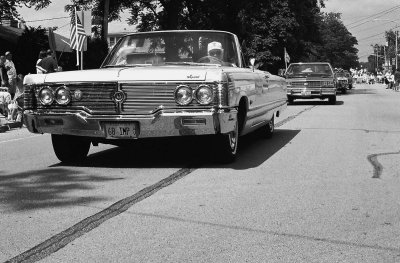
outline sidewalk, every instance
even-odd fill
[[[0,133],[2,133],[10,130],[15,128],[19,128],[21,127],[21,123],[19,122],[11,122],[7,121],[5,117],[2,115],[0,115]]]

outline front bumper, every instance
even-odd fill
[[[309,88],[288,88],[287,91],[287,95],[288,97],[297,98],[302,98],[306,99],[311,98],[324,98],[336,95],[336,89],[335,87],[323,88],[311,88],[307,87]]]
[[[104,126],[105,123],[134,122],[138,124],[140,130],[137,138],[146,138],[193,135],[206,135],[222,133],[228,133],[234,130],[237,117],[237,111],[234,107],[229,109],[207,110],[173,111],[161,110],[154,114],[150,115],[90,115],[83,111],[75,112],[35,112],[27,110],[24,113],[24,122],[30,132],[37,133],[42,133],[61,134],[102,138],[106,138],[106,134]]]

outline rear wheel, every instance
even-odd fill
[[[52,134],[52,142],[54,151],[57,157],[61,162],[68,163],[73,163],[83,161],[86,157],[89,151],[90,145],[90,140],[84,137],[78,136],[64,135],[60,135]]]
[[[267,139],[272,137],[274,132],[274,126],[275,128],[274,121],[274,115],[265,125],[258,130],[259,131],[262,138],[266,138]]]

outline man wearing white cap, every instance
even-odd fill
[[[217,59],[222,61],[223,59],[223,51],[222,44],[219,42],[213,41],[215,42],[210,42],[208,45],[207,52],[208,50],[208,55],[213,57],[217,58]]]

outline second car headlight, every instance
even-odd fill
[[[188,105],[193,99],[192,89],[189,86],[183,85],[177,87],[174,94],[175,96],[175,101],[180,105]]]
[[[44,105],[49,105],[53,103],[54,99],[54,95],[52,89],[51,89],[48,87],[43,87],[39,92],[39,97],[38,95],[40,102]]]
[[[64,87],[61,87],[57,89],[55,93],[55,100],[56,100],[58,104],[62,105],[66,105],[67,104],[71,101],[71,97],[70,93],[68,89]]]
[[[196,100],[197,100],[199,104],[204,105],[210,104],[213,100],[213,91],[211,87],[207,85],[200,85],[197,89],[195,93]]]

